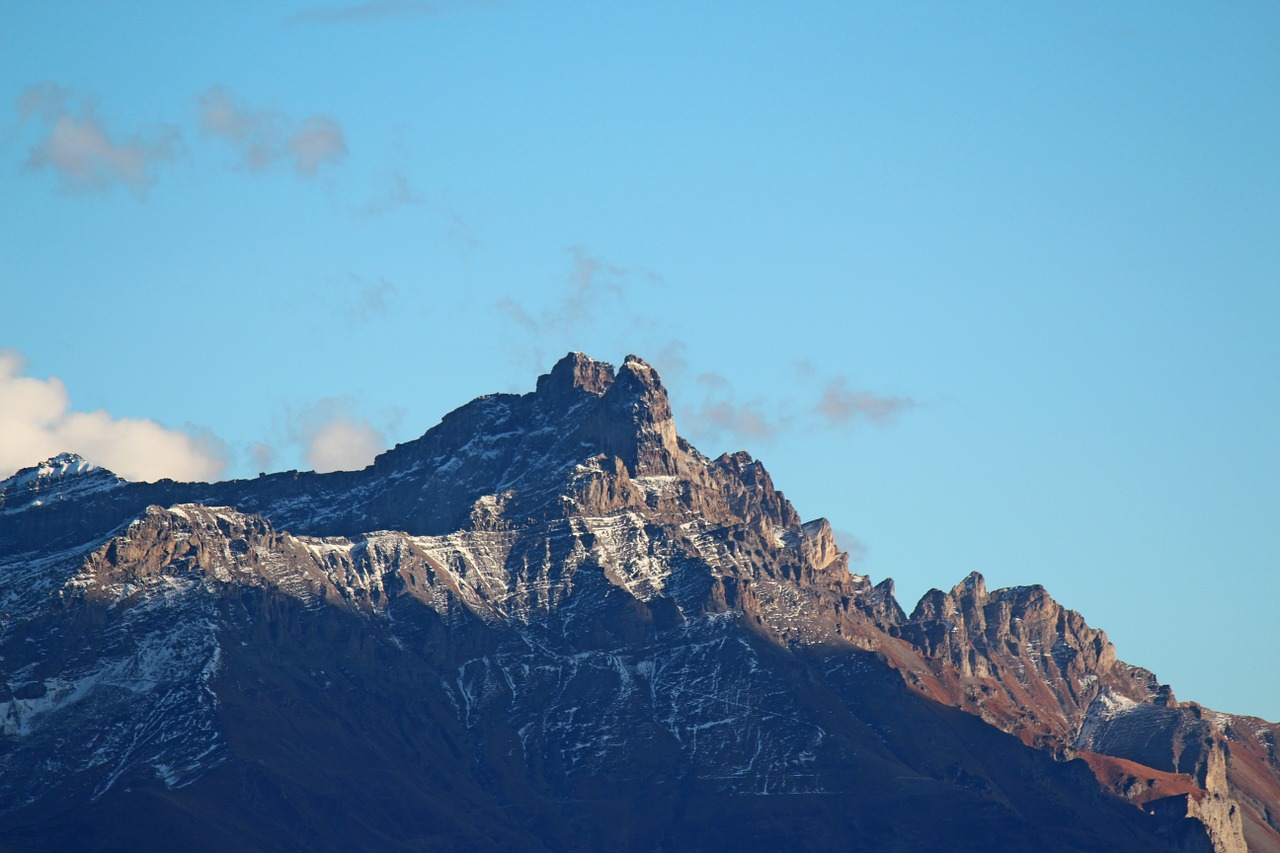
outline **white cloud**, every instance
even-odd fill
[[[340,399],[326,398],[299,413],[292,414],[289,430],[291,439],[304,447],[303,458],[308,467],[319,472],[361,469],[372,463],[375,456],[385,448],[387,443],[384,435],[367,421],[352,415],[349,402]]]
[[[55,377],[44,380],[24,376],[25,359],[13,349],[0,349],[0,477],[63,452],[73,452],[126,478],[147,481],[169,478],[184,481],[205,481],[219,478],[227,464],[219,442],[209,437],[198,438],[150,420],[113,417],[105,411],[71,412],[65,385]]]
[[[279,161],[289,160],[300,175],[311,177],[323,166],[337,164],[345,158],[347,149],[343,128],[336,120],[322,115],[311,116],[298,123],[281,114],[244,107],[228,89],[217,85],[198,97],[202,128],[206,134],[223,139],[239,151],[242,167],[252,171],[264,170]]]
[[[366,422],[352,419],[341,418],[323,425],[312,434],[304,457],[309,466],[320,472],[361,469],[372,463],[374,458],[384,447],[385,441],[381,434]]]
[[[17,100],[16,107],[22,120],[35,119],[45,126],[46,134],[30,151],[26,164],[27,169],[49,169],[58,175],[60,188],[70,192],[106,191],[118,184],[126,186],[142,197],[154,180],[154,167],[158,163],[175,159],[181,147],[179,131],[172,128],[161,128],[142,135],[114,139],[97,116],[89,98],[48,82],[29,87]]]

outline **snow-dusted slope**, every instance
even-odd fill
[[[873,849],[934,849],[959,842],[995,850],[1204,849],[1204,831],[1103,798],[1075,749],[1101,749],[1127,708],[1172,707],[1149,674],[1118,662],[1106,638],[1034,587],[988,593],[976,575],[949,593],[930,593],[908,620],[885,584],[851,574],[824,519],[803,524],[759,463],[743,452],[709,460],[677,436],[658,375],[632,357],[619,370],[571,353],[528,394],[481,397],[360,473],[275,475],[220,484],[132,484],[66,456],[0,483],[0,782],[0,845],[36,849],[63,841],[78,817],[105,848],[167,849],[175,833],[208,838],[209,849],[428,849],[739,848],[786,843],[845,850],[851,837]],[[1249,742],[1251,779],[1280,779],[1261,747],[1269,729]],[[1266,785],[1247,788],[1253,831],[1265,843]],[[1229,801],[1236,791],[1191,778],[1186,785]],[[146,813],[173,829],[148,831],[129,816]],[[1196,800],[1178,814],[1214,819]],[[1210,741],[1230,739],[1228,723]]]

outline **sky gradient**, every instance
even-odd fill
[[[994,587],[1038,583],[1112,637],[1123,660],[1150,668],[1184,700],[1280,720],[1280,110],[1280,7],[1273,3],[1173,4],[555,3],[378,1],[354,4],[0,3],[0,401],[0,475],[69,449],[133,478],[223,478],[279,469],[363,467],[381,449],[416,436],[480,393],[531,390],[537,375],[570,349],[618,364],[631,351],[656,364],[670,390],[678,428],[707,454],[745,448],[762,461],[804,518],[829,517],[865,575],[894,578],[906,609],[929,587],[949,588],[975,569]]]

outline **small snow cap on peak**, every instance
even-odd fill
[[[76,453],[63,452],[27,468],[21,469],[4,480],[6,484],[66,477],[94,472],[100,469]]]
[[[33,466],[23,469],[0,481],[0,513],[6,514],[64,499],[74,495],[83,495],[115,488],[126,481],[106,469],[94,465],[75,453],[61,453]]]
[[[548,374],[539,377],[536,386],[537,394],[560,395],[579,389],[595,396],[602,396],[614,382],[615,374],[613,366],[604,362],[597,361],[580,352],[570,352],[556,363]]]
[[[41,463],[39,467],[43,469],[48,469],[53,472],[66,473],[84,473],[98,468],[79,454],[71,452],[63,452]]]

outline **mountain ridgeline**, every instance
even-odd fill
[[[638,357],[613,366],[570,353],[527,394],[481,396],[360,472],[286,473],[220,483],[132,483],[67,453],[0,482],[0,851],[534,850],[1241,851],[1280,853],[1280,725],[1181,702],[1149,672],[1120,661],[1107,637],[1036,586],[989,591],[979,574],[925,595],[908,616],[891,586],[852,573],[825,519],[803,522],[760,464],[744,452],[707,458],[677,434],[661,378]]]

